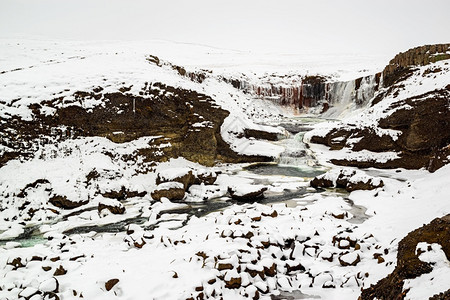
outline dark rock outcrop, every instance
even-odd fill
[[[265,140],[274,141],[278,140],[278,136],[277,133],[269,132],[261,130],[251,129],[246,128],[245,130],[244,128],[244,137],[248,138],[252,138]]]
[[[68,197],[64,196],[56,195],[49,199],[49,203],[57,207],[65,209],[73,209],[79,207],[88,203],[89,202],[88,200],[82,201],[73,201],[66,198]]]
[[[414,67],[426,65],[430,63],[436,62],[441,60],[450,59],[450,53],[446,52],[450,50],[450,44],[437,44],[433,45],[427,45],[414,48],[402,53],[397,54],[389,63],[385,68],[383,72],[383,83],[386,88],[410,76]]]
[[[273,158],[261,156],[248,156],[235,153],[222,138],[220,128],[229,112],[218,107],[210,97],[193,91],[167,86],[161,83],[151,83],[145,85],[139,95],[132,94],[125,89],[120,92],[112,93],[78,92],[73,105],[62,97],[40,103],[33,110],[33,121],[27,121],[17,117],[6,119],[0,118],[0,144],[11,150],[0,154],[0,166],[13,158],[33,156],[39,144],[52,144],[68,139],[96,136],[105,137],[116,143],[123,143],[149,136],[163,136],[153,140],[151,146],[140,149],[133,155],[144,157],[145,162],[157,162],[166,161],[172,158],[182,157],[204,165],[211,166],[218,162],[236,163],[247,162],[272,161]],[[84,109],[81,104],[88,99],[99,99],[103,104],[90,109]],[[54,116],[41,113],[42,105],[56,109]],[[131,160],[136,157],[124,157]]]
[[[385,278],[381,280],[375,285],[363,290],[359,300],[380,299],[380,300],[395,299],[404,299],[405,295],[403,291],[404,280],[415,278],[423,274],[429,273],[433,270],[433,266],[426,262],[420,260],[416,251],[416,247],[419,242],[425,242],[430,244],[435,243],[440,244],[448,260],[450,260],[450,214],[446,216],[434,219],[431,223],[423,226],[411,232],[399,242],[397,258],[397,265],[393,272]]]
[[[384,181],[374,178],[370,176],[364,175],[359,171],[345,170],[341,170],[337,173],[331,172],[332,173],[327,173],[317,176],[312,180],[310,181],[310,185],[315,188],[328,188],[333,187],[346,189],[346,191],[351,192],[357,190],[371,190],[385,186],[384,185]]]

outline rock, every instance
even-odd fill
[[[108,199],[103,199],[99,202],[98,207],[98,212],[100,213],[105,209],[109,210],[112,214],[124,214],[125,212],[125,208],[123,205],[123,204],[116,200]]]
[[[220,271],[225,270],[229,270],[233,269],[233,265],[229,263],[219,263],[217,267],[218,270]]]
[[[351,252],[340,256],[338,259],[342,267],[343,266],[356,266],[360,261],[360,257],[358,253],[354,252]]]
[[[247,202],[252,201],[256,201],[261,199],[265,197],[264,196],[263,192],[267,190],[267,187],[260,185],[239,185],[241,186],[237,186],[229,187],[228,190],[232,199],[239,201]]]
[[[264,272],[266,276],[273,277],[275,276],[277,272],[276,265],[277,264],[273,263],[272,266],[268,267],[264,267]]]
[[[225,279],[225,287],[231,289],[237,289],[241,287],[242,279],[240,277],[234,278],[233,277],[228,280]]]
[[[260,139],[265,140],[274,141],[278,140],[278,134],[274,132],[269,132],[261,130],[251,129],[245,128],[244,131],[244,137],[249,138]]]
[[[110,191],[102,193],[101,195],[106,198],[110,198],[115,199],[119,201],[126,200],[124,199],[135,197],[143,197],[148,193],[144,191],[142,192],[134,191],[130,191],[128,190],[123,186],[122,185],[121,190],[117,191]]]
[[[184,199],[185,195],[185,191],[184,186],[182,183],[176,182],[165,182],[167,183],[163,183],[159,184],[151,194],[152,198],[155,200],[159,201],[164,197],[170,200],[180,200]]]
[[[53,275],[55,276],[59,276],[64,275],[67,273],[67,270],[64,269],[62,265],[60,265],[55,271]]]
[[[312,180],[310,181],[310,185],[315,188],[331,188],[329,187],[345,188],[349,192],[357,190],[371,190],[385,186],[382,180],[367,175],[363,172],[358,170],[344,169],[337,170],[335,169],[324,174],[317,176]]]
[[[210,171],[212,172],[206,172],[200,173],[202,172],[197,172],[197,175],[194,183],[197,184],[213,185],[217,179],[217,176],[222,172],[214,172]]]
[[[79,207],[88,203],[89,202],[88,200],[82,201],[72,201],[66,198],[68,197],[65,196],[55,195],[49,199],[49,202],[53,205],[60,208],[67,209],[73,209]]]
[[[65,97],[60,97],[46,102],[46,106],[56,110],[54,114],[48,115],[40,114],[38,108],[33,116],[33,120],[29,121],[18,118],[16,122],[0,122],[0,130],[3,140],[11,140],[10,148],[19,150],[0,154],[0,167],[12,159],[31,155],[29,149],[43,139],[50,140],[57,143],[68,138],[67,132],[70,132],[70,138],[89,137],[105,137],[116,143],[126,143],[143,137],[162,136],[152,141],[150,147],[143,147],[132,154],[123,156],[128,160],[134,159],[138,156],[142,157],[145,162],[164,162],[172,158],[183,157],[191,161],[207,166],[212,166],[219,162],[231,163],[273,161],[272,157],[253,155],[242,155],[233,151],[221,136],[220,129],[229,112],[216,105],[211,97],[191,90],[173,87],[158,82],[154,82],[144,86],[140,95],[136,95],[131,91],[127,92],[97,93],[90,91],[79,91],[72,96],[79,101],[86,99],[99,99],[103,104],[87,109],[77,105],[58,105]],[[202,80],[203,74],[185,74],[195,80]],[[128,89],[131,84],[122,83]]]
[[[196,178],[190,168],[170,168],[162,171],[157,175],[156,182],[157,185],[168,182],[178,182],[183,184],[185,190],[187,190],[191,185],[195,183]]]
[[[119,282],[119,279],[118,279],[114,278],[116,279],[111,279],[106,282],[105,284],[105,288],[108,292],[109,291]]]
[[[41,282],[41,284],[39,286],[39,290],[45,293],[46,292],[52,292],[57,293],[59,289],[59,284],[58,280],[54,277],[53,277]]]
[[[333,181],[320,176],[316,176],[318,177],[313,178],[310,182],[311,187],[318,188],[329,188],[334,186]]]
[[[428,299],[430,300],[446,300],[450,299],[450,289],[446,290],[448,291],[442,292],[433,296]]]
[[[40,293],[38,289],[31,287],[27,287],[21,291],[18,295],[27,299],[31,298],[34,295]]]
[[[22,258],[21,257],[17,257],[12,260],[13,261],[6,263],[9,265],[13,266],[15,271],[16,270],[19,268],[21,268],[25,266],[22,262]]]
[[[414,48],[402,53],[397,54],[389,63],[385,68],[383,72],[383,81],[385,88],[405,79],[405,74],[412,68],[410,67],[427,65],[427,64],[441,60],[450,59],[450,54],[447,52],[450,48],[450,44],[438,44],[434,45],[427,45]]]
[[[450,214],[440,218],[436,218],[429,224],[423,226],[411,232],[398,243],[397,264],[393,272],[373,285],[363,290],[359,299],[365,300],[370,299],[404,299],[403,287],[405,279],[412,279],[427,273],[429,273],[433,270],[433,266],[426,262],[420,260],[416,251],[417,244],[420,242],[425,242],[430,244],[435,243],[440,244],[447,258],[450,258]]]

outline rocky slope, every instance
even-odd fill
[[[430,251],[436,251],[440,249],[444,252],[446,259],[450,261],[450,214],[441,218],[436,218],[430,223],[409,233],[406,237],[401,240],[399,244],[397,256],[397,265],[394,271],[376,284],[367,289],[363,290],[360,298],[361,300],[370,299],[402,299],[409,298],[408,293],[411,287],[405,287],[405,281],[417,278],[424,274],[427,274],[440,267],[437,261],[428,262],[423,257],[423,253]],[[429,299],[447,299],[449,291],[438,294]],[[432,278],[430,282],[431,287],[436,284],[433,280],[445,282],[448,278]],[[428,245],[420,247],[420,243]]]

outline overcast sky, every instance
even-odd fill
[[[163,39],[184,42],[200,43],[224,48],[270,52],[296,53],[317,51],[330,53],[337,52],[369,54],[386,53],[394,53],[415,46],[431,43],[450,43],[450,0],[430,0],[426,1],[410,0],[279,0],[273,1],[257,0],[135,0],[0,0],[0,37],[22,37],[82,40],[134,40]]]

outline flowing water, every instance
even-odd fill
[[[258,163],[249,165],[243,168],[246,178],[252,178],[256,184],[270,184],[274,178],[298,178],[302,181],[308,180],[327,171],[327,169],[319,164],[311,151],[303,141],[304,134],[311,129],[311,125],[325,120],[316,118],[292,118],[280,124],[291,133],[287,138],[280,140],[274,143],[283,146],[286,150],[275,163]],[[201,202],[189,202],[177,201],[185,207],[160,212],[160,215],[167,214],[185,214],[189,216],[181,223],[183,227],[192,215],[200,217],[215,211],[221,210],[231,205],[240,203],[227,197],[216,198]],[[148,218],[136,216],[113,224],[81,226],[63,232],[68,235],[86,233],[93,231],[98,233],[109,232],[124,232],[129,224],[135,224],[144,225]],[[267,193],[265,198],[257,202],[268,205],[281,202],[294,206],[307,204],[301,204],[295,201],[313,192],[322,193],[326,190],[313,190],[304,187],[292,190],[286,189],[279,193]],[[47,240],[39,231],[39,226],[29,228],[19,237],[10,241],[20,242],[22,247],[29,247]],[[359,224],[365,221],[368,217],[365,213],[365,208],[357,205],[347,198],[345,192],[336,191],[330,193],[343,193],[342,196],[351,207],[349,211],[354,217],[348,221]],[[143,228],[149,230],[153,229],[160,224],[158,223]],[[244,176],[239,172],[235,172],[233,176]],[[0,245],[4,244],[9,241],[0,241]]]

